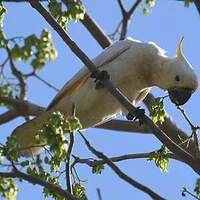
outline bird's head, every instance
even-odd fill
[[[175,57],[164,62],[161,71],[161,76],[160,78],[162,83],[161,86],[164,90],[167,90],[171,101],[177,105],[182,105],[186,103],[190,98],[193,92],[194,93],[195,92],[198,86],[198,80],[193,68],[192,67],[183,54],[182,47],[182,43],[183,39],[182,37],[178,44]]]

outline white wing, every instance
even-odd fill
[[[119,41],[117,42],[107,48],[98,56],[92,60],[95,65],[99,68],[100,68],[106,64],[117,58],[117,57],[123,53],[128,50],[135,41],[130,38],[125,40]],[[85,66],[75,74],[63,87],[54,98],[47,108],[47,110],[49,110],[56,105],[59,100],[62,99],[63,95],[69,95],[71,94],[82,86],[88,78],[89,78],[90,74],[89,70]]]

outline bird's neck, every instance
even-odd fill
[[[163,87],[163,81],[165,81],[165,77],[164,68],[165,64],[171,60],[173,58],[170,58],[164,55],[157,55],[155,56],[154,56],[150,65],[151,72],[149,72],[149,76],[150,82],[148,83],[152,86],[157,86],[163,89],[166,89],[164,88]]]

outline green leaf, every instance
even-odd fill
[[[16,198],[16,194],[17,196],[18,189],[13,179],[9,178],[1,178],[0,181],[0,193],[3,198],[9,200],[15,200]]]
[[[77,117],[73,116],[71,117],[69,117],[66,122],[66,129],[71,133],[73,133],[77,131],[82,128],[82,126],[79,119]]]
[[[59,16],[57,20],[58,23],[65,31],[67,28],[68,17],[66,12],[62,12]]]
[[[163,98],[156,98],[154,102],[151,105],[150,110],[150,114],[153,122],[156,123],[160,123],[162,124],[165,120],[165,113],[164,109]]]
[[[155,0],[146,0],[146,4],[150,7],[156,6],[155,5]]]
[[[39,38],[37,36],[33,34],[23,39],[23,41],[24,45],[20,46],[17,42],[11,50],[11,54],[13,59],[17,61],[29,61],[32,66],[35,70],[40,70],[44,67],[46,62],[49,61],[54,61],[57,56],[57,52],[53,45],[52,40],[52,38],[50,32],[46,30],[43,30]]]
[[[7,11],[6,10],[3,6],[1,2],[0,3],[0,24],[1,24]]]
[[[23,167],[30,166],[31,164],[32,163],[28,160],[26,160],[22,162],[19,164]]]
[[[184,0],[184,5],[185,7],[189,7],[189,6],[191,2],[191,0]]]
[[[49,11],[54,18],[57,18],[60,14],[61,16],[62,10],[62,4],[57,2],[56,0],[50,0],[48,6]]]
[[[95,174],[101,174],[104,169],[104,165],[103,164],[99,164],[92,167],[92,173]]]
[[[160,168],[161,172],[166,172],[168,171],[167,168],[169,161],[168,152],[169,152],[167,148],[163,145],[162,145],[160,149],[161,150],[155,151],[150,153],[149,156],[148,160],[150,161],[154,161],[156,165],[156,166]]]
[[[65,1],[65,5],[63,10],[62,5],[61,3],[60,3],[56,0],[50,0],[48,5],[49,11],[51,14],[57,21],[61,27],[65,30],[67,29],[67,24],[69,20],[71,20],[76,21],[84,18],[85,10],[85,9],[81,1],[80,0],[72,1]]]
[[[73,193],[74,195],[82,200],[87,200],[88,199],[86,195],[84,186],[83,186],[79,183],[74,183],[73,186]]]
[[[150,12],[151,11],[147,8],[143,8],[143,13],[144,15],[148,15]]]
[[[20,149],[20,146],[18,142],[16,137],[13,135],[9,137],[7,137],[7,139],[6,146],[5,146],[3,154],[9,161],[17,161],[19,157],[18,151],[19,153]]]
[[[0,3],[0,48],[5,48],[6,47],[8,42],[4,33],[3,28],[3,20],[6,13],[6,10],[3,6],[1,2]]]
[[[194,191],[199,198],[200,198],[200,181],[199,177],[196,181]]]

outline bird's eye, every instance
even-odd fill
[[[181,80],[180,79],[179,75],[177,75],[176,74],[175,79],[177,82]]]

